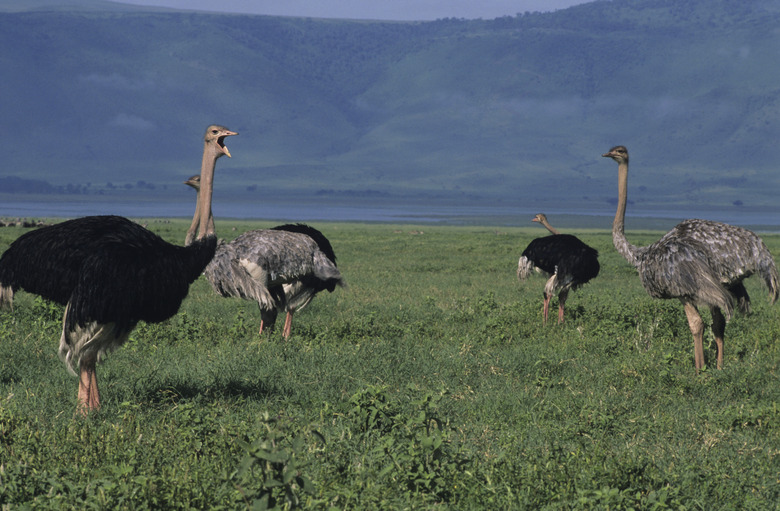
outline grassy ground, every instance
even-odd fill
[[[727,326],[725,368],[694,374],[692,340],[680,304],[648,298],[635,273],[616,253],[606,230],[581,230],[573,232],[600,251],[601,275],[569,298],[565,325],[541,325],[542,276],[520,283],[515,278],[517,259],[528,241],[545,233],[538,228],[456,227],[334,223],[317,225],[331,240],[350,288],[319,296],[295,320],[292,337],[286,343],[279,334],[258,338],[259,314],[254,303],[217,297],[202,278],[194,284],[179,314],[163,324],[144,324],[98,368],[104,409],[84,419],[76,414],[76,382],[56,356],[62,308],[20,292],[14,313],[0,313],[0,507],[96,509],[301,507],[323,509],[474,509],[775,509],[780,499],[780,343],[780,306],[771,307],[757,279],[747,281],[755,308],[751,317],[736,317]],[[183,240],[186,222],[149,222],[149,227],[173,242]],[[229,238],[258,223],[222,221],[216,229]],[[658,238],[658,232],[628,232],[633,243],[644,244]],[[23,230],[0,229],[0,251]],[[780,235],[763,237],[774,254],[780,254]],[[705,357],[714,362],[715,345],[708,332]]]

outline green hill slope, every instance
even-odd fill
[[[614,167],[599,156],[612,145],[627,144],[632,156],[631,199],[658,209],[683,204],[723,207],[773,206],[779,183],[775,168],[780,160],[780,71],[777,66],[780,10],[773,1],[633,0],[599,1],[556,12],[474,21],[448,19],[422,23],[365,22],[140,10],[116,10],[116,3],[92,1],[84,8],[0,12],[0,45],[14,50],[0,53],[3,89],[0,106],[7,136],[0,138],[0,149],[6,157],[0,177],[17,176],[97,194],[111,185],[151,183],[159,194],[187,194],[180,181],[198,169],[202,129],[215,121],[242,132],[230,145],[235,158],[221,164],[217,187],[240,196],[261,198],[273,194],[343,198],[358,196],[539,205],[558,204],[608,211],[615,192]]]

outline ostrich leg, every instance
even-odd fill
[[[712,326],[713,335],[714,335],[718,350],[717,357],[717,368],[721,369],[723,364],[724,344],[724,337],[726,322],[725,318],[720,309],[716,307],[711,307],[711,312],[713,321]]]
[[[564,321],[564,313],[565,303],[568,297],[568,290],[564,290],[559,293],[558,297],[559,301],[558,322],[561,325]]]
[[[291,334],[291,328],[293,313],[289,310],[286,315],[284,327],[283,331],[283,335],[285,339],[288,339]]]
[[[96,359],[93,355],[88,358],[82,358],[79,364],[80,371],[79,378],[79,388],[78,392],[79,408],[82,415],[87,415],[91,410],[100,410],[100,402],[96,372]]]
[[[549,308],[549,304],[552,297],[552,296],[546,293],[544,294],[543,311],[543,324],[546,324],[548,319]]]
[[[703,339],[704,324],[698,311],[695,305],[689,302],[684,303],[684,308],[694,340],[694,350],[695,366],[697,374],[704,366]]]

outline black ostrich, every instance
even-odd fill
[[[229,243],[220,242],[213,259],[203,272],[217,294],[226,297],[237,297],[256,301],[261,311],[260,335],[265,330],[272,331],[279,311],[287,312],[282,336],[289,339],[293,314],[307,305],[317,293],[326,289],[331,292],[338,286],[345,287],[346,283],[336,265],[336,256],[330,243],[320,231],[304,224],[286,224],[269,229],[248,230]],[[183,182],[200,193],[200,178],[196,175]],[[194,220],[189,233],[194,232],[198,222]],[[188,233],[187,241],[192,236]]]
[[[637,269],[643,286],[651,297],[664,299],[677,298],[683,305],[694,341],[694,359],[697,372],[704,367],[703,337],[704,325],[697,306],[708,306],[712,315],[712,329],[717,347],[717,368],[722,369],[726,320],[731,318],[735,303],[741,312],[746,313],[750,311],[750,299],[742,281],[755,273],[760,276],[769,290],[770,303],[774,303],[780,293],[780,278],[772,255],[759,236],[747,229],[718,222],[696,219],[684,220],[652,245],[637,247],[629,243],[625,235],[625,221],[629,156],[625,146],[616,146],[601,156],[610,158],[618,163],[618,204],[612,230],[613,243],[618,252]]]
[[[531,221],[539,222],[550,231],[552,235],[534,239],[523,252],[518,262],[517,275],[520,280],[526,279],[535,270],[551,275],[544,288],[543,321],[546,324],[548,318],[549,304],[553,295],[557,292],[559,303],[558,322],[563,324],[565,303],[570,290],[576,289],[594,278],[598,275],[600,268],[597,251],[572,235],[560,234],[548,223],[545,215],[540,213],[535,216]]]
[[[184,247],[173,245],[128,219],[117,216],[90,216],[67,221],[27,233],[16,240],[0,258],[0,305],[11,307],[14,292],[21,289],[66,306],[58,354],[73,374],[79,371],[79,388],[78,397],[82,414],[100,408],[100,404],[95,365],[109,352],[123,344],[139,321],[160,322],[173,316],[178,310],[192,282],[197,279],[214,255],[217,241],[211,218],[211,193],[216,160],[223,155],[231,156],[224,144],[225,137],[238,134],[221,126],[213,125],[206,130],[202,166],[203,192],[199,196],[196,209],[202,216],[199,233],[191,245]]]

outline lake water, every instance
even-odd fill
[[[565,227],[609,228],[614,214],[613,206],[605,205],[591,209],[562,209],[550,207],[529,207],[504,205],[413,203],[374,202],[346,203],[299,201],[288,200],[283,202],[235,202],[214,204],[213,211],[216,218],[253,219],[284,222],[323,221],[378,222],[411,224],[529,226],[531,217],[541,211],[546,213],[553,224]],[[91,198],[84,200],[18,201],[6,198],[0,201],[0,218],[71,218],[90,215],[113,214],[135,218],[191,218],[193,211],[192,200],[98,200]],[[768,232],[780,232],[780,210],[737,208],[715,210],[691,209],[670,211],[643,209],[630,205],[627,221],[627,228],[668,229],[683,218],[706,218]]]

